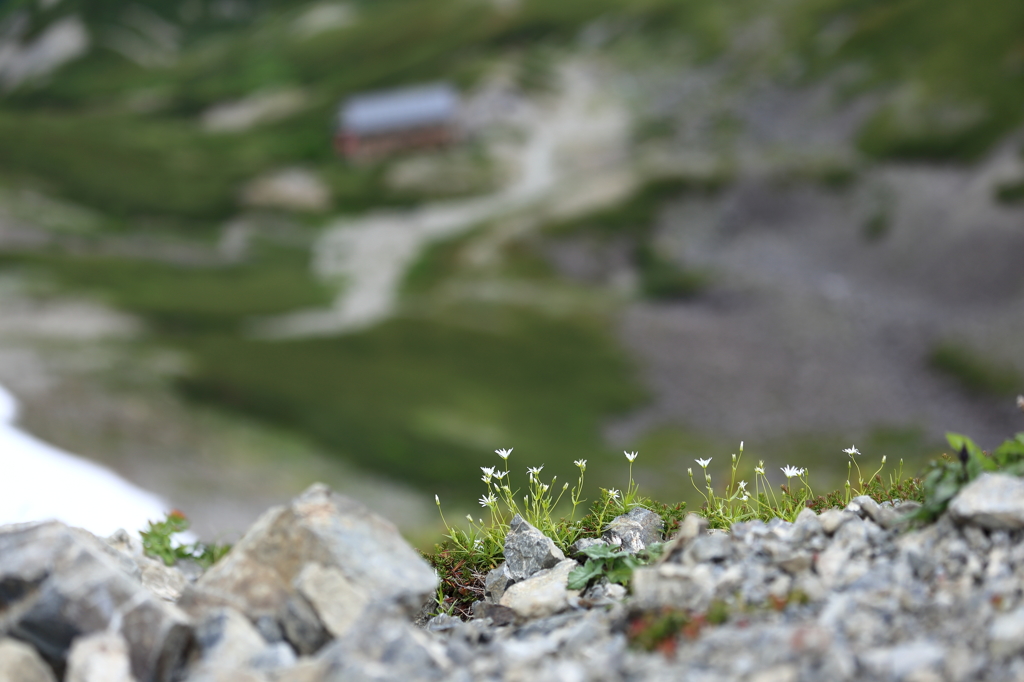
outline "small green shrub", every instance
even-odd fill
[[[173,509],[163,521],[149,522],[148,531],[140,531],[144,553],[148,556],[161,560],[168,566],[172,566],[179,560],[192,560],[204,568],[208,568],[218,561],[230,551],[231,546],[227,544],[206,544],[202,543],[182,544],[173,542],[172,536],[187,531],[191,524],[182,512]]]

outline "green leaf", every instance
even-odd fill
[[[567,588],[574,590],[583,590],[592,579],[601,576],[604,571],[604,567],[603,562],[592,560],[588,560],[584,565],[576,568],[569,574],[568,579]]]
[[[605,543],[601,543],[587,547],[582,550],[583,554],[593,559],[605,559],[614,558],[620,555],[618,548]]]

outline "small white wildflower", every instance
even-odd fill
[[[787,478],[802,476],[806,470],[804,468],[800,468],[787,465],[781,469]]]
[[[842,451],[850,456],[851,456],[860,454],[859,450],[854,446],[849,447],[851,448],[847,448]]]
[[[473,517],[469,514],[467,514],[466,517],[471,524],[474,523]]]
[[[541,484],[541,489],[542,491],[546,491],[548,490],[550,486],[547,484]]]
[[[494,472],[494,468],[492,467],[480,467],[485,476],[489,476],[487,477],[493,476]]]
[[[743,496],[739,499],[744,502],[748,500],[749,500],[749,494],[745,492],[744,492]]]
[[[611,499],[616,500],[618,499],[620,492],[619,490],[615,489],[610,489],[608,492]]]
[[[440,505],[439,497],[436,493],[435,495],[435,501],[438,506]]]
[[[744,480],[740,480],[737,485],[740,491],[745,491],[746,489],[747,482]]]
[[[712,460],[710,457],[706,459],[695,459],[695,462],[703,468],[706,469]]]
[[[585,459],[581,459],[579,460],[575,460],[574,462],[575,466],[576,466],[582,470],[585,470],[587,464],[587,460]]]
[[[497,500],[493,493],[489,493],[489,494],[480,498],[479,502],[482,507],[487,507],[497,502]]]
[[[569,487],[569,483],[567,482],[565,483],[564,484],[562,490],[564,491],[568,489]]]
[[[765,473],[764,466],[764,461],[760,460],[758,465],[755,469],[755,473],[762,475],[766,474]]]
[[[499,480],[503,479],[508,473],[508,471],[500,471],[502,472],[494,471],[493,476]]]
[[[511,453],[514,448],[510,448],[506,449],[498,449],[494,452],[500,456],[503,460],[507,460]]]
[[[886,457],[884,454],[883,457],[881,459],[881,464],[885,464],[886,462]]]
[[[635,461],[636,457],[638,456],[638,452],[637,451],[629,452],[624,451],[624,454],[629,462],[631,463]]]
[[[539,467],[532,467],[528,468],[527,473],[531,478],[535,475],[539,475],[544,467],[543,465]]]

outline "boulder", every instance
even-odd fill
[[[505,540],[504,553],[507,570],[513,581],[521,581],[544,569],[551,568],[566,559],[564,553],[555,545],[553,541],[517,514],[513,517]]]
[[[132,675],[140,682],[171,680],[182,664],[192,637],[188,617],[174,605],[162,600],[144,588],[139,581],[123,570],[123,566],[107,552],[114,552],[93,536],[71,529],[58,521],[0,527],[0,585],[0,635],[9,634],[29,643],[62,675],[73,640],[80,636],[108,630],[124,637],[129,647]]]
[[[393,525],[353,500],[337,494],[317,483],[286,506],[272,508],[253,525],[227,556],[205,573],[193,586],[187,587],[179,603],[194,615],[214,606],[229,606],[246,615],[269,642],[283,636],[301,655],[312,654],[333,636],[343,635],[372,601],[374,608],[394,607],[407,614],[414,614],[435,591],[437,578],[433,570],[400,535]]]
[[[7,682],[56,682],[56,678],[52,670],[32,647],[20,641],[10,638],[0,638],[0,680]]]
[[[331,643],[317,654],[316,660],[323,664],[323,674],[318,679],[323,682],[391,682],[395,680],[407,680],[419,682],[448,679],[452,664],[440,642],[423,631],[407,622],[401,614],[389,613],[374,613],[349,630],[347,635]]]
[[[984,473],[962,489],[949,504],[949,512],[952,518],[959,523],[977,526],[991,530],[1016,530],[1024,528],[1024,479],[1003,474]]]

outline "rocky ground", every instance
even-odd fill
[[[444,680],[745,680],[764,682],[811,680],[1019,680],[1024,674],[1024,481],[1001,474],[985,474],[963,489],[936,524],[909,528],[910,505],[877,504],[866,496],[818,515],[806,509],[791,523],[779,520],[736,523],[730,531],[709,531],[703,517],[689,515],[658,561],[634,571],[631,594],[599,577],[583,590],[569,590],[568,575],[578,564],[528,523],[515,518],[505,542],[505,563],[492,571],[471,620],[433,614],[437,575],[386,520],[319,484],[286,505],[268,510],[225,558],[205,572],[191,560],[170,567],[142,555],[136,539],[122,532],[104,540],[54,522],[0,528],[0,676],[13,682],[75,681]],[[660,518],[641,507],[615,520],[598,540],[632,553],[661,538]]]

